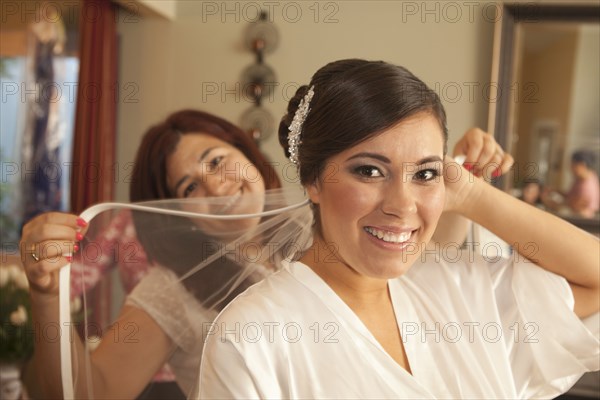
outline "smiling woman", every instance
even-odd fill
[[[110,326],[98,321],[96,314],[110,313],[93,302],[92,296],[84,297],[86,307],[83,339],[73,334],[72,347],[60,348],[60,340],[41,340],[36,344],[33,362],[35,376],[42,392],[39,397],[60,398],[136,398],[158,370],[168,362],[182,391],[187,395],[193,386],[201,355],[204,324],[211,322],[223,305],[267,273],[270,260],[282,256],[281,247],[271,243],[287,243],[282,239],[272,239],[267,250],[262,244],[272,238],[272,232],[294,234],[305,230],[304,239],[309,235],[312,216],[308,211],[305,195],[280,191],[277,176],[255,144],[241,129],[216,116],[196,110],[184,110],[173,114],[164,121],[148,130],[137,153],[130,189],[131,200],[144,204],[100,204],[78,216],[60,213],[47,213],[34,218],[25,225],[21,241],[22,258],[31,289],[33,324],[42,328],[64,326],[59,318],[59,295],[68,297],[65,286],[58,287],[58,273],[72,262],[71,284],[78,293],[85,292],[93,279],[99,288],[107,284],[99,277],[112,258],[125,259],[119,266],[130,292],[122,306],[111,311]],[[65,366],[65,350],[72,351],[74,361],[72,370]],[[297,233],[298,248],[304,248],[302,235]],[[99,345],[93,349],[86,340],[91,337]],[[118,242],[117,249],[107,243]],[[265,213],[279,210],[275,216]]]
[[[583,372],[600,368],[598,305],[600,281],[599,241],[556,217],[536,209],[484,183],[474,165],[478,151],[467,150],[465,169],[446,158],[446,116],[438,96],[407,69],[386,63],[352,59],[333,62],[317,71],[308,85],[299,88],[280,124],[280,141],[291,161],[298,166],[302,183],[311,200],[316,222],[313,245],[295,262],[283,263],[283,269],[245,291],[221,312],[205,344],[196,398],[509,398],[552,397],[567,390]],[[443,211],[454,212],[481,225],[515,247],[512,257],[485,258],[457,247],[429,249],[428,245]],[[494,149],[487,157],[503,159],[502,152],[492,146],[481,153]],[[485,135],[475,135],[476,141],[485,142]],[[526,252],[535,243],[537,253]]]
[[[313,203],[319,205],[321,220],[321,236],[324,243],[337,243],[337,252],[344,260],[346,265],[351,265],[363,276],[376,278],[381,284],[386,284],[384,280],[398,276],[405,272],[411,264],[419,258],[419,253],[407,251],[431,240],[444,205],[443,163],[444,151],[444,134],[435,117],[424,111],[407,118],[401,123],[328,159],[326,168],[336,168],[335,182],[320,179],[308,186],[308,193]],[[334,267],[328,263],[319,263],[315,268]],[[398,252],[403,252],[405,257],[397,257]],[[347,199],[340,203],[338,199]]]
[[[240,201],[244,195],[258,198],[265,193],[265,181],[256,167],[241,151],[230,144],[210,135],[201,133],[182,135],[174,152],[168,156],[166,161],[167,171],[166,180],[170,193],[179,198],[229,197],[229,202],[210,207],[206,204],[193,203],[185,206],[186,210],[200,213],[221,214],[250,214],[260,212],[263,208],[263,204],[259,201],[249,203]],[[203,228],[208,232],[219,232],[223,221],[205,221]],[[200,208],[202,204],[205,209]]]
[[[145,135],[138,151],[130,191],[131,200],[135,202],[160,198],[193,197],[220,193],[230,186],[231,182],[223,189],[215,185],[223,178],[230,182],[237,178],[237,182],[247,182],[248,189],[261,181],[266,189],[280,188],[280,182],[274,170],[261,153],[252,139],[237,127],[221,118],[197,110],[184,110],[171,115],[163,122],[152,127]],[[194,194],[195,189],[201,191]]]
[[[265,188],[264,181],[257,169],[246,157],[241,151],[223,140],[203,134],[195,135],[182,135],[177,147],[173,153],[167,159],[167,184],[174,196],[182,198],[233,195],[239,191],[254,192],[263,192]]]

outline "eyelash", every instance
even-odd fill
[[[207,163],[209,168],[213,169],[218,167],[221,162],[224,158],[224,156],[217,156],[215,157]]]
[[[208,167],[209,170],[213,170],[217,168],[221,163],[225,157],[226,156],[216,156],[208,162],[206,163]],[[194,182],[193,182],[185,188],[183,194],[182,194],[184,198],[186,198],[198,187],[198,183]]]
[[[440,176],[440,172],[436,169],[422,169],[424,170],[416,171],[415,176],[419,178],[417,179],[423,182],[428,182],[434,180]],[[422,176],[426,174],[431,174],[431,176],[430,177]]]
[[[376,178],[380,176],[374,176],[371,174],[373,171],[377,171],[381,177],[383,175],[380,170],[376,167],[371,165],[361,165],[361,166],[354,168],[354,173],[360,177],[369,179],[370,178]]]
[[[192,191],[196,188],[198,184],[195,182],[192,183],[186,187],[183,193],[183,197],[186,198],[187,198]]]
[[[383,177],[382,172],[377,167],[370,165],[363,165],[353,169],[354,174],[362,178],[367,179],[372,179],[376,178]],[[428,182],[434,180],[440,176],[440,172],[436,169],[430,168],[417,171],[414,175],[418,181],[423,182]],[[379,174],[379,176],[372,176],[373,171],[377,171]]]

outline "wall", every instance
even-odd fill
[[[493,4],[466,2],[359,1],[313,2],[217,2],[177,1],[177,16],[171,21],[141,17],[134,21],[118,20],[121,39],[121,87],[128,98],[119,102],[118,142],[119,179],[117,185],[117,200],[126,200],[128,191],[126,178],[136,149],[144,130],[173,111],[186,107],[198,108],[215,113],[236,122],[251,102],[233,93],[243,69],[254,61],[254,57],[243,45],[244,30],[256,15],[256,4],[271,8],[271,15],[280,35],[280,44],[275,53],[266,56],[266,62],[276,71],[280,84],[273,97],[264,104],[278,122],[286,107],[287,101],[297,86],[308,82],[312,73],[329,61],[352,57],[384,60],[406,66],[441,94],[447,110],[452,143],[468,128],[475,125],[485,127],[487,122],[487,92],[491,67],[493,27],[497,15]],[[283,166],[286,162],[275,134],[261,145],[272,160]],[[216,94],[206,91],[215,87],[219,88]]]

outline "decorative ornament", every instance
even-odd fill
[[[310,101],[312,100],[314,93],[314,85],[309,88],[309,89],[304,97],[301,101],[294,115],[292,122],[289,127],[288,143],[289,160],[299,168],[299,147],[302,142],[301,134],[303,125],[310,110]]]

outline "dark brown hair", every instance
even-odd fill
[[[310,105],[310,110],[301,130],[301,144],[299,148],[300,180],[303,185],[312,183],[319,178],[327,160],[331,157],[368,139],[393,126],[402,120],[421,112],[429,112],[437,119],[444,134],[444,153],[446,152],[447,132],[445,111],[437,94],[418,78],[405,68],[380,61],[369,61],[357,59],[346,59],[327,64],[314,74],[309,85],[301,86],[289,103],[287,111],[280,124],[279,131],[279,140],[288,157],[288,137],[289,127],[300,102],[310,87],[314,85],[314,95]]]
[[[593,151],[587,150],[578,150],[573,153],[571,157],[571,163],[579,163],[584,164],[587,169],[592,170],[595,168],[596,160],[596,156]]]
[[[172,114],[164,121],[150,128],[145,134],[136,155],[130,188],[130,201],[134,202],[163,199],[177,197],[167,188],[166,175],[166,158],[174,152],[182,134],[206,134],[226,142],[240,150],[257,168],[264,179],[266,189],[277,188],[281,186],[279,179],[274,169],[262,154],[255,143],[249,135],[233,124],[223,119],[208,113],[196,110],[183,110]]]

